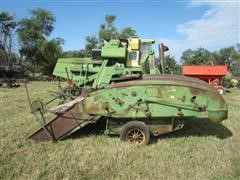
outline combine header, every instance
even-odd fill
[[[41,101],[34,101],[31,105],[32,112],[40,123],[41,127],[28,137],[37,140],[59,140],[64,138],[75,132],[88,124],[98,121],[106,121],[105,134],[119,134],[122,141],[136,142],[140,144],[148,144],[151,135],[156,136],[178,130],[182,128],[187,120],[196,117],[199,112],[208,112],[209,121],[219,122],[227,118],[227,106],[222,96],[212,87],[203,81],[193,78],[174,75],[163,75],[164,69],[158,68],[153,51],[151,47],[155,40],[146,40],[133,37],[129,39],[115,39],[111,40],[104,45],[101,50],[97,49],[93,50],[91,58],[71,58],[59,59],[54,70],[53,75],[63,78],[68,79],[68,86],[60,89],[55,98],[62,103],[54,109],[46,109],[47,105]],[[51,120],[46,122],[44,114],[49,111],[57,115]],[[162,53],[168,48],[162,48]],[[164,67],[162,62],[160,67]]]

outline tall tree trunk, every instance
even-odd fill
[[[6,65],[9,66],[10,64],[10,57],[7,50],[7,35],[4,35],[3,49],[6,59]]]

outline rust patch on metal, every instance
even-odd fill
[[[84,111],[88,114],[96,114],[96,112],[99,112],[101,108],[100,109],[98,101],[96,101],[92,102],[91,100],[88,100],[84,101]]]
[[[219,102],[220,106],[220,108],[225,109],[226,102],[225,101],[223,97],[222,98],[222,94],[221,96],[217,91],[217,89],[215,93],[209,93],[209,95],[208,95],[210,99],[215,101]]]
[[[186,101],[186,96],[182,96],[181,101],[184,102]]]
[[[193,87],[189,89],[192,96],[193,95],[197,95],[202,91],[204,90],[197,88],[193,88]]]
[[[134,98],[137,94],[137,92],[136,91],[132,91],[131,94]]]
[[[111,86],[109,87],[115,88],[120,87],[135,86],[149,84],[150,80],[159,80],[159,82],[157,84],[156,82],[153,84],[160,85],[168,85],[170,84],[176,86],[183,86],[191,88],[195,88],[193,91],[199,92],[197,91],[202,90],[208,91],[215,92],[217,91],[212,87],[208,85],[208,83],[198,79],[184,76],[176,75],[143,75],[141,79],[130,81],[123,82],[111,84]],[[172,84],[167,82],[173,82],[173,84]]]
[[[125,103],[124,104],[124,100],[123,102],[120,98],[116,98],[115,101],[115,103],[122,107]]]
[[[78,103],[62,114],[60,114],[47,123],[46,127],[49,129],[56,140],[59,139],[76,127],[78,126],[81,119],[82,118],[79,111],[79,103]],[[35,140],[51,140],[43,128],[41,128],[38,130],[29,137]]]

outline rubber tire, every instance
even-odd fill
[[[224,87],[227,88],[231,88],[231,83],[229,81],[225,81],[223,84]]]
[[[125,137],[126,139],[127,132],[132,129],[138,129],[142,131],[144,133],[145,137],[145,142],[142,144],[140,145],[147,145],[149,143],[150,139],[150,132],[149,128],[145,125],[145,123],[138,121],[131,121],[127,123],[121,128],[120,135],[120,139],[122,142],[126,142]]]

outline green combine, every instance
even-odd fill
[[[100,121],[106,122],[105,134],[120,134],[120,140],[134,142],[141,144],[148,144],[150,136],[156,136],[178,130],[182,128],[187,120],[194,118],[201,112],[208,112],[208,117],[210,121],[219,122],[227,118],[228,109],[223,97],[212,87],[206,83],[198,79],[181,76],[164,74],[164,61],[158,62],[155,59],[154,52],[151,47],[155,40],[141,39],[137,37],[133,37],[128,39],[116,39],[106,42],[102,49],[93,49],[91,58],[69,58],[59,59],[52,74],[57,77],[66,79],[68,83],[67,87],[61,88],[54,99],[60,100],[61,104],[53,109],[47,109],[47,104],[40,101],[35,101],[30,103],[32,112],[40,123],[41,127],[28,137],[37,140],[61,140],[84,127],[88,124]],[[49,111],[56,115],[52,120],[46,121],[44,114]],[[166,46],[162,46],[160,54],[163,56]]]

